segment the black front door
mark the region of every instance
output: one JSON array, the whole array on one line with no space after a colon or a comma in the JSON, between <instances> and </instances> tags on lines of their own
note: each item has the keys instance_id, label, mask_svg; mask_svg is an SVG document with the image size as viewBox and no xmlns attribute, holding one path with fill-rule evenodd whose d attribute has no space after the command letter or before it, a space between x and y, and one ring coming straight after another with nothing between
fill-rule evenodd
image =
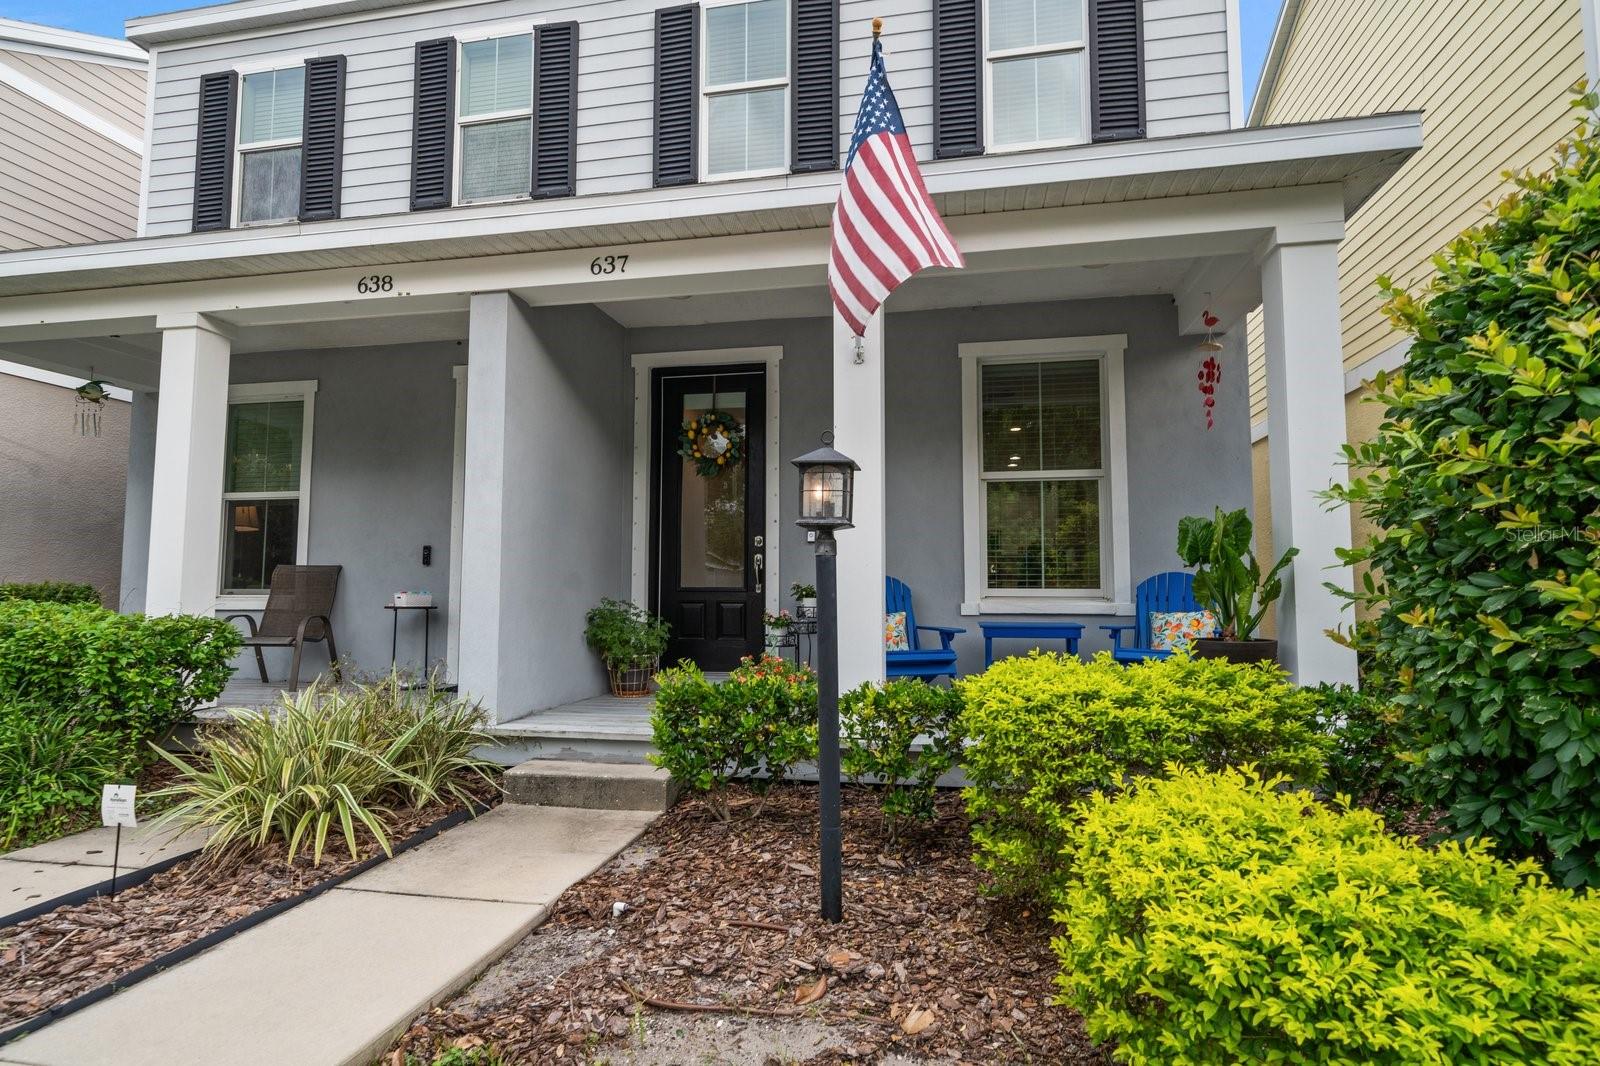
<instances>
[{"instance_id":1,"label":"black front door","mask_svg":"<svg viewBox=\"0 0 1600 1066\"><path fill-rule=\"evenodd\" d=\"M724 369L689 368L657 370L653 378L652 547L652 608L671 625L672 637L665 660L671 664L686 658L709 670L731 670L744 655L758 654L763 644L765 472L765 370L741 366ZM696 422L696 432L703 430L702 420L714 411L737 427L738 455L732 462L715 463L717 448L725 448L713 433L699 459L679 455L687 423Z\"/></svg>"}]
</instances>

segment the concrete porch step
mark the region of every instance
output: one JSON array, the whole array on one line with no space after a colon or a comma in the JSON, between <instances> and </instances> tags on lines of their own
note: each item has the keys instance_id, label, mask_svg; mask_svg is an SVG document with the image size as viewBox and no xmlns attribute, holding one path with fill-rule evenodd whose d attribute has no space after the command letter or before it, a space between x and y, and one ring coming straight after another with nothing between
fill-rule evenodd
<instances>
[{"instance_id":1,"label":"concrete porch step","mask_svg":"<svg viewBox=\"0 0 1600 1066\"><path fill-rule=\"evenodd\" d=\"M678 783L664 770L649 765L554 759L530 759L511 768L505 773L504 784L510 803L571 808L665 812L675 801L679 791Z\"/></svg>"}]
</instances>

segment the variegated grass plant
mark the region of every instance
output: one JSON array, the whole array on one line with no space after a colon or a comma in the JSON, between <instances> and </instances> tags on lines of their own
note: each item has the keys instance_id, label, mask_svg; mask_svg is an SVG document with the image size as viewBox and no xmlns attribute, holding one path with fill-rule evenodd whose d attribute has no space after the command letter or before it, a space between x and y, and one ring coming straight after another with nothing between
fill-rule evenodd
<instances>
[{"instance_id":1,"label":"variegated grass plant","mask_svg":"<svg viewBox=\"0 0 1600 1066\"><path fill-rule=\"evenodd\" d=\"M359 832L364 828L386 854L393 855L389 832L402 809L418 809L436 802L474 803L469 784L474 777L493 784L492 765L472 751L489 742L479 706L429 685L409 690L397 675L349 689L315 683L275 707L249 713L201 733L199 760L161 751L182 777L155 795L174 804L152 823L158 827L210 830L205 853L217 859L235 858L276 839L285 842L289 862L309 848L313 864L320 864L331 834L341 836L353 859L359 856Z\"/></svg>"}]
</instances>

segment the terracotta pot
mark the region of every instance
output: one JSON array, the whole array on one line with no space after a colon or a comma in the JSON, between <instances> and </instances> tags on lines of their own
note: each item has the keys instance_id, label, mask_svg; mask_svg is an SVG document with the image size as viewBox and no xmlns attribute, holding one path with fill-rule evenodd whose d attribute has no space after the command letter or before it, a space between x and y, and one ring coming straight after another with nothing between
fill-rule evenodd
<instances>
[{"instance_id":1,"label":"terracotta pot","mask_svg":"<svg viewBox=\"0 0 1600 1066\"><path fill-rule=\"evenodd\" d=\"M1199 659L1222 659L1236 663L1277 662L1277 641L1272 639L1230 640L1219 638L1200 638L1193 641L1191 647L1193 657Z\"/></svg>"}]
</instances>

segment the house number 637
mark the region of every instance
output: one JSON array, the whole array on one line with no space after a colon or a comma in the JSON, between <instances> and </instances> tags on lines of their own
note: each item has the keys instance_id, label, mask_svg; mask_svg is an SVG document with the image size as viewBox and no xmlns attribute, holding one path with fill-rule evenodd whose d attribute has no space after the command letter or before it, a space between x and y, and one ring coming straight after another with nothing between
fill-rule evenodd
<instances>
[{"instance_id":1,"label":"house number 637","mask_svg":"<svg viewBox=\"0 0 1600 1066\"><path fill-rule=\"evenodd\" d=\"M359 279L356 286L358 293L365 294L393 291L393 275L384 275L368 275Z\"/></svg>"},{"instance_id":2,"label":"house number 637","mask_svg":"<svg viewBox=\"0 0 1600 1066\"><path fill-rule=\"evenodd\" d=\"M625 273L629 257L627 254L597 256L592 260L589 268L592 275L605 275Z\"/></svg>"}]
</instances>

